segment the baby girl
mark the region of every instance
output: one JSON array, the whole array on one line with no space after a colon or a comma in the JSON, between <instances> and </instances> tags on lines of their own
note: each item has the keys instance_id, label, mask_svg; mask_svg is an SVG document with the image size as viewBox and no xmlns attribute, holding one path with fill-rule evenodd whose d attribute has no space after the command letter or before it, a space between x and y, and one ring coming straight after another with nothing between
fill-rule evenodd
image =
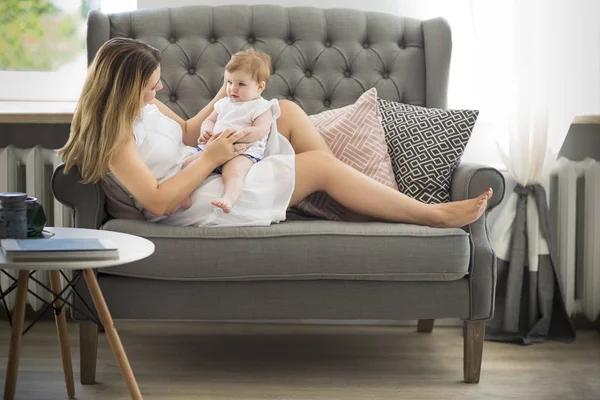
<instances>
[{"instance_id":1,"label":"baby girl","mask_svg":"<svg viewBox=\"0 0 600 400\"><path fill-rule=\"evenodd\" d=\"M212 135L219 134L228 129L239 131L243 130L250 132L238 143L247 143L249 147L240 155L235 157L213 171L222 175L224 186L224 192L222 197L211 202L215 206L221 208L224 212L229 213L235 204L243 190L245 178L252 165L263 158L269 134L279 113L277 100L268 101L261 97L271 74L271 60L268 54L253 50L248 50L235 53L225 67L224 77L226 85L226 97L215 103L213 113L203 122L198 142L198 148L199 152L187 158L184 167L197 158ZM183 208L187 208L192 204L189 198L181 204Z\"/></svg>"}]
</instances>

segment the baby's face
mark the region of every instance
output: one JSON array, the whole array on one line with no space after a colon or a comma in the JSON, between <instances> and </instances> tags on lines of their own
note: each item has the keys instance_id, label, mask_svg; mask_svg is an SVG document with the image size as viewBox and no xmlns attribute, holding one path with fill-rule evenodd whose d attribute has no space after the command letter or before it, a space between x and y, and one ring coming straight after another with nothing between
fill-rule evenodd
<instances>
[{"instance_id":1,"label":"baby's face","mask_svg":"<svg viewBox=\"0 0 600 400\"><path fill-rule=\"evenodd\" d=\"M251 75L244 71L236 71L232 73L226 71L224 77L226 84L226 95L234 102L240 102L252 100L259 98L265 86L264 82L258 82L252 79Z\"/></svg>"}]
</instances>

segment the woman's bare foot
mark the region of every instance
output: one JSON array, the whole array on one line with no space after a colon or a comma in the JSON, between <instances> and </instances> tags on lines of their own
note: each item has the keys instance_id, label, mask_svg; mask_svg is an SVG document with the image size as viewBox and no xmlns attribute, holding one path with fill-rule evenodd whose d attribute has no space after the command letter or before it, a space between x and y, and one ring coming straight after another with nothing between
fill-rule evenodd
<instances>
[{"instance_id":1,"label":"woman's bare foot","mask_svg":"<svg viewBox=\"0 0 600 400\"><path fill-rule=\"evenodd\" d=\"M167 213L168 216L172 215L182 209L186 209L190 208L192 204L191 197L189 196L173 210L172 211Z\"/></svg>"},{"instance_id":2,"label":"woman's bare foot","mask_svg":"<svg viewBox=\"0 0 600 400\"><path fill-rule=\"evenodd\" d=\"M436 209L437 213L432 222L432 226L436 227L449 228L456 227L460 228L473 222L480 218L487 208L487 201L492 197L493 193L491 187L488 190L476 198L467 200L433 205Z\"/></svg>"},{"instance_id":3,"label":"woman's bare foot","mask_svg":"<svg viewBox=\"0 0 600 400\"><path fill-rule=\"evenodd\" d=\"M181 208L186 209L190 208L192 204L191 197L192 196L188 196L181 204Z\"/></svg>"},{"instance_id":4,"label":"woman's bare foot","mask_svg":"<svg viewBox=\"0 0 600 400\"><path fill-rule=\"evenodd\" d=\"M225 213L229 213L233 207L233 205L231 201L228 196L224 195L221 199L215 200L212 201L211 204L222 209Z\"/></svg>"}]
</instances>

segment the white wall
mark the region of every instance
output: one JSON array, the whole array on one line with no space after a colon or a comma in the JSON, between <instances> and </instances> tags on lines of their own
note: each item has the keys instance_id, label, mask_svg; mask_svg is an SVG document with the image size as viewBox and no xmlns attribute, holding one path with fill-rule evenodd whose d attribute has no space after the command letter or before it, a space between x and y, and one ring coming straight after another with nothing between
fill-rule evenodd
<instances>
[{"instance_id":1,"label":"white wall","mask_svg":"<svg viewBox=\"0 0 600 400\"><path fill-rule=\"evenodd\" d=\"M325 8L348 8L366 11L374 11L395 14L398 9L399 0L215 0L137 0L138 8L153 8L172 7L184 5L205 5L214 6L232 4L246 4L250 5L261 4L271 4L280 5L286 7L303 6Z\"/></svg>"}]
</instances>

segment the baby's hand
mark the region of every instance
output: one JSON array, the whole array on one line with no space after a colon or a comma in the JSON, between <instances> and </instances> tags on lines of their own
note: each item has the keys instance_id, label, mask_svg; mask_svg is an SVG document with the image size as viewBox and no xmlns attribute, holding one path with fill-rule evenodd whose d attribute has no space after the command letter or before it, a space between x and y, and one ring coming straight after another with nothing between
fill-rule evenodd
<instances>
[{"instance_id":1,"label":"baby's hand","mask_svg":"<svg viewBox=\"0 0 600 400\"><path fill-rule=\"evenodd\" d=\"M198 139L198 144L205 143L207 143L209 139L213 136L213 132L211 131L202 131Z\"/></svg>"}]
</instances>

